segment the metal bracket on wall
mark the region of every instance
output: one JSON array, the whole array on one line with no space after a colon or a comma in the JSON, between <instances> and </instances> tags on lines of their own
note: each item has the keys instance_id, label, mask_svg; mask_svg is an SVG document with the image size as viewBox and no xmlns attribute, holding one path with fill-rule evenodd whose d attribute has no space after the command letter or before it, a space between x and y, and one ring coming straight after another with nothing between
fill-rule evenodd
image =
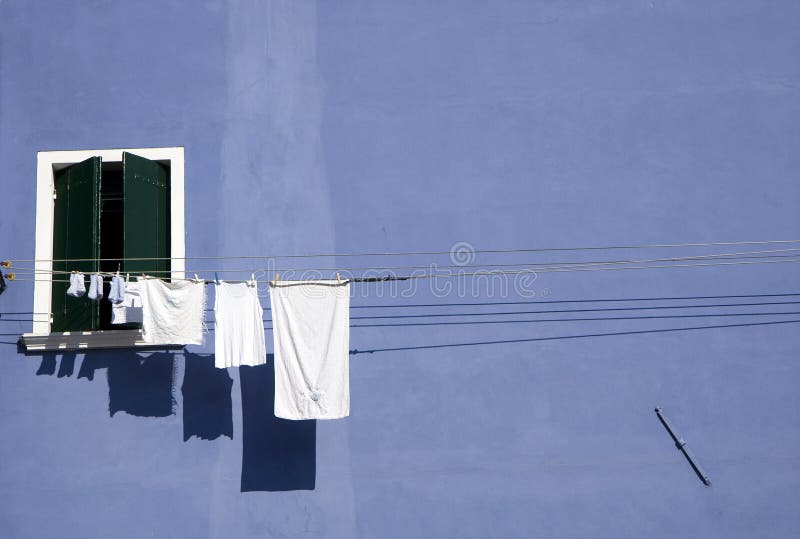
<instances>
[{"instance_id":1,"label":"metal bracket on wall","mask_svg":"<svg viewBox=\"0 0 800 539\"><path fill-rule=\"evenodd\" d=\"M711 482L707 475L703 471L692 455L686 447L687 443L675 433L667 419L660 408L656 406L655 411L658 417L658 418L673 440L676 446L683 454L699 478L706 486L710 486Z\"/></svg>"}]
</instances>

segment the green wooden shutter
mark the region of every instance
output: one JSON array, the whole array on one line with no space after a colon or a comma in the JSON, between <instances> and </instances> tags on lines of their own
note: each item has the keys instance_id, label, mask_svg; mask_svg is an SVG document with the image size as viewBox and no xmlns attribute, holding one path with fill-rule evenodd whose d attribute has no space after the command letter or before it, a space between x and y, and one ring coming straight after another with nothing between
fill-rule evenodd
<instances>
[{"instance_id":1,"label":"green wooden shutter","mask_svg":"<svg viewBox=\"0 0 800 539\"><path fill-rule=\"evenodd\" d=\"M124 271L135 275L144 274L165 278L170 276L170 192L169 170L162 164L124 151L123 155L124 213Z\"/></svg>"},{"instance_id":2,"label":"green wooden shutter","mask_svg":"<svg viewBox=\"0 0 800 539\"><path fill-rule=\"evenodd\" d=\"M76 298L66 295L69 284L69 275L61 272L82 271L86 276L99 270L100 209L101 157L93 157L55 173L54 225L53 234L53 278L51 311L53 316L52 331L68 331L93 330L98 328L99 320L98 302L89 300L87 296ZM88 277L84 282L88 292Z\"/></svg>"}]
</instances>

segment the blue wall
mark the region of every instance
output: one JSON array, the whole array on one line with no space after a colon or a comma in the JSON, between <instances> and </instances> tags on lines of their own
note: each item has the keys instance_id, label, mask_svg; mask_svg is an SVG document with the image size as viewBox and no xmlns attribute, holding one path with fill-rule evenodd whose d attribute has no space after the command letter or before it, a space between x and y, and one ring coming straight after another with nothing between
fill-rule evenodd
<instances>
[{"instance_id":1,"label":"blue wall","mask_svg":"<svg viewBox=\"0 0 800 539\"><path fill-rule=\"evenodd\" d=\"M0 259L34 257L36 151L185 145L187 256L445 250L459 240L486 249L800 237L800 61L800 5L793 1L400 2L58 2L0 1ZM797 325L777 324L647 333L641 331L797 319L798 315L415 327L353 327L351 348L378 351L351 355L352 416L348 420L289 424L273 419L271 366L217 372L211 366L212 342L177 354L114 352L23 356L14 341L31 326L2 313L0 356L0 525L3 537L245 537L249 536L412 537L640 536L787 537L800 535L799 378ZM800 292L795 264L543 275L528 284L542 300L766 294ZM353 306L488 300L488 294L438 297L422 282L411 298L390 298L388 288L358 286ZM704 488L671 443L652 411L662 405L715 483ZM310 266L449 264L447 256L309 261ZM18 281L0 297L0 313L31 311L33 283ZM389 309L353 309L354 317L396 313ZM520 262L562 260L546 253L515 258ZM618 335L537 340L604 333ZM496 344L434 347L481 341ZM788 305L758 309L800 310ZM479 253L477 263L497 261Z\"/></svg>"}]
</instances>

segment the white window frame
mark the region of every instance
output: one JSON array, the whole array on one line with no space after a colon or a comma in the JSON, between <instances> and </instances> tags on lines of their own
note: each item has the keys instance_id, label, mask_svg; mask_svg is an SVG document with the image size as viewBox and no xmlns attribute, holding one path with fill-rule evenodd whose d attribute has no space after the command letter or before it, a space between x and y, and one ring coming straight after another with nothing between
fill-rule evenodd
<instances>
[{"instance_id":1,"label":"white window frame","mask_svg":"<svg viewBox=\"0 0 800 539\"><path fill-rule=\"evenodd\" d=\"M51 313L52 284L49 278L52 274L54 212L55 172L73 164L81 162L92 157L101 157L103 163L122 162L123 152L128 152L148 159L170 164L170 236L171 278L178 279L185 278L185 226L184 203L184 147L164 147L160 148L137 148L66 151L41 151L37 153L36 226L35 237L35 268L37 277L34 284L33 313ZM44 314L35 314L31 333L24 334L20 340L27 350L67 350L87 348L130 347L147 346L141 340L141 330L124 330L61 332L51 333L51 317Z\"/></svg>"}]
</instances>

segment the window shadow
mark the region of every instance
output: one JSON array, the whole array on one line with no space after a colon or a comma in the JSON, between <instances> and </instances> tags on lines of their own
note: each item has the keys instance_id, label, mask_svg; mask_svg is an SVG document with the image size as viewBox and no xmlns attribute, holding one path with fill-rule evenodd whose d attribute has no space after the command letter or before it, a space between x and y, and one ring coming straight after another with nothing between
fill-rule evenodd
<instances>
[{"instance_id":1,"label":"window shadow","mask_svg":"<svg viewBox=\"0 0 800 539\"><path fill-rule=\"evenodd\" d=\"M203 440L213 440L221 436L233 437L233 428L231 390L233 383L226 369L219 369L214 366L214 356L185 353L185 367L183 384L181 389L183 398L183 440L188 441L193 435Z\"/></svg>"},{"instance_id":2,"label":"window shadow","mask_svg":"<svg viewBox=\"0 0 800 539\"><path fill-rule=\"evenodd\" d=\"M241 492L266 491L314 490L316 471L316 420L293 421L274 417L274 376L273 357L269 355L267 364L253 367L239 367L242 400L243 440Z\"/></svg>"}]
</instances>

